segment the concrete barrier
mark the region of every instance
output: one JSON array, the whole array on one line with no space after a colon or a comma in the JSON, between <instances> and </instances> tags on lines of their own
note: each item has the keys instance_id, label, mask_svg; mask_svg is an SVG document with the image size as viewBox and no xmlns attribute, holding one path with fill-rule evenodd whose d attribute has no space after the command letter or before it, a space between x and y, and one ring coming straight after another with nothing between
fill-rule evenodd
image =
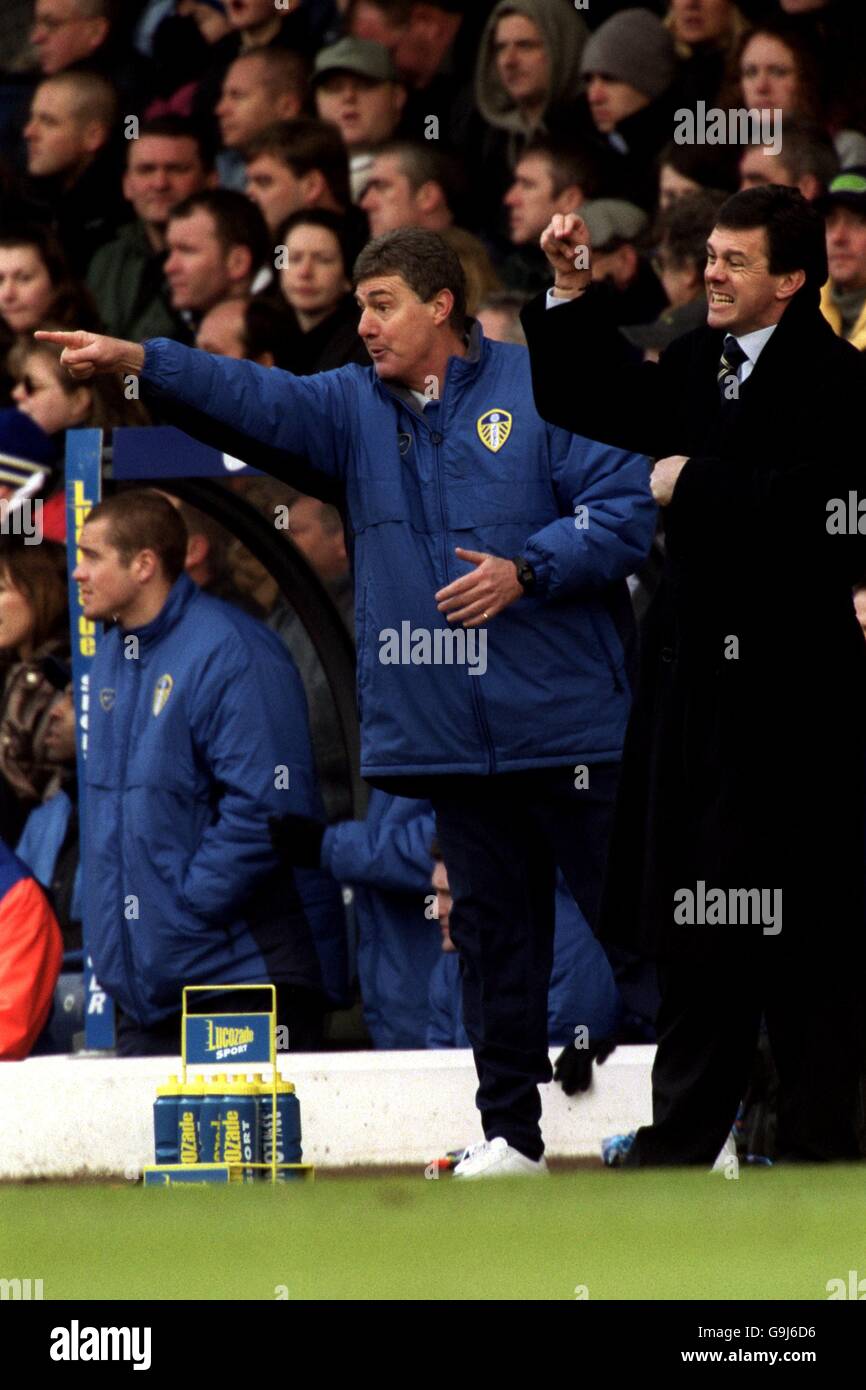
<instances>
[{"instance_id":1,"label":"concrete barrier","mask_svg":"<svg viewBox=\"0 0 866 1390\"><path fill-rule=\"evenodd\" d=\"M419 1166L450 1149L482 1138L474 1097L476 1078L470 1051L364 1052L282 1055L280 1073L296 1084L302 1110L304 1159L322 1168ZM143 1165L153 1162L152 1109L156 1087L180 1069L179 1058L105 1059L73 1056L37 1058L0 1065L0 1179L44 1178L137 1177ZM652 1047L620 1047L596 1073L592 1091L569 1100L555 1084L542 1088L544 1136L549 1157L598 1156L601 1138L649 1122Z\"/></svg>"}]
</instances>

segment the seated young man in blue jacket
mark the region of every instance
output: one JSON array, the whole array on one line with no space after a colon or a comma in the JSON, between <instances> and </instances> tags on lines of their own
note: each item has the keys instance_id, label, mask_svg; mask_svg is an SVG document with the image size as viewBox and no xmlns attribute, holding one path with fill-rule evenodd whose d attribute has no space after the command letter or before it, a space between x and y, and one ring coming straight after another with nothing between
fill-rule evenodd
<instances>
[{"instance_id":1,"label":"seated young man in blue jacket","mask_svg":"<svg viewBox=\"0 0 866 1390\"><path fill-rule=\"evenodd\" d=\"M576 1036L579 1026L586 1030L586 1038L611 1038L618 1035L622 1006L611 966L602 947L590 931L562 875L556 875L554 954L548 1001L548 1045L576 1050L582 1040ZM447 870L439 850L438 841L434 841L432 884L435 893L441 947L429 980L427 1046L434 1049L470 1047L464 1024L460 983L459 960L450 933L451 895ZM563 1060L561 1056L554 1073L570 1095L573 1091L560 1074ZM579 1083L572 1089L588 1089Z\"/></svg>"},{"instance_id":2,"label":"seated young man in blue jacket","mask_svg":"<svg viewBox=\"0 0 866 1390\"><path fill-rule=\"evenodd\" d=\"M83 379L97 371L139 375L153 406L201 439L345 508L353 538L363 775L377 787L432 801L454 896L451 931L462 960L464 1022L475 1053L484 1143L461 1168L460 1177L545 1172L538 1085L552 1079L547 1047L547 995L551 971L557 862L590 925L596 915L630 696L626 654L634 633L625 577L640 567L651 546L656 518L645 457L595 443L544 423L534 407L527 353L516 345L490 342L467 317L465 281L458 258L435 232L404 228L369 242L353 267L361 333L372 360L305 377L208 355L159 338L141 345L84 332L51 333L72 376ZM290 855L304 854L300 826L289 823ZM318 863L320 844L316 826L309 862ZM574 390L581 390L581 359L575 355Z\"/></svg>"},{"instance_id":3,"label":"seated young man in blue jacket","mask_svg":"<svg viewBox=\"0 0 866 1390\"><path fill-rule=\"evenodd\" d=\"M352 888L357 928L357 969L365 1024L375 1047L386 1049L423 1049L427 1044L429 977L439 954L439 933L430 908L430 845L434 831L433 809L427 801L398 797L373 789L365 820L341 820L322 829L321 862L340 884ZM287 858L292 854L291 831L287 843Z\"/></svg>"},{"instance_id":4,"label":"seated young man in blue jacket","mask_svg":"<svg viewBox=\"0 0 866 1390\"><path fill-rule=\"evenodd\" d=\"M87 943L97 976L118 1006L117 1049L120 1056L176 1053L180 1045L181 990L184 985L276 983L279 1023L288 1027L290 1050L311 1050L320 1044L322 1008L321 976L310 928L294 880L282 867L269 839L268 818L288 810L305 819L320 815L304 693L296 670L279 639L257 620L200 590L184 572L187 533L182 518L164 495L138 489L115 495L91 509L81 533L79 562L74 572L88 619L116 622L98 645L91 676L83 877ZM244 994L218 996L221 1009L261 1007L267 1000Z\"/></svg>"}]
</instances>

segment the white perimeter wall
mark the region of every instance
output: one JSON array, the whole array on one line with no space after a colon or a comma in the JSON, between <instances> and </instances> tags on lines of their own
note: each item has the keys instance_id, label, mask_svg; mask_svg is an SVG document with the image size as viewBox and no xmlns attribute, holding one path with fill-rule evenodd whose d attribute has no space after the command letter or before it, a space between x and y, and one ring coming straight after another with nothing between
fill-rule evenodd
<instances>
[{"instance_id":1,"label":"white perimeter wall","mask_svg":"<svg viewBox=\"0 0 866 1390\"><path fill-rule=\"evenodd\" d=\"M469 1050L284 1054L280 1059L281 1075L295 1083L302 1111L304 1159L319 1167L423 1165L446 1151L483 1138L474 1101L476 1075ZM136 1177L144 1164L153 1163L152 1109L156 1087L180 1069L179 1058L106 1059L82 1057L47 1057L0 1065L0 1179L97 1176ZM653 1047L620 1047L595 1073L592 1091L569 1100L555 1083L542 1088L544 1136L549 1157L598 1156L601 1139L651 1121L650 1073Z\"/></svg>"}]
</instances>

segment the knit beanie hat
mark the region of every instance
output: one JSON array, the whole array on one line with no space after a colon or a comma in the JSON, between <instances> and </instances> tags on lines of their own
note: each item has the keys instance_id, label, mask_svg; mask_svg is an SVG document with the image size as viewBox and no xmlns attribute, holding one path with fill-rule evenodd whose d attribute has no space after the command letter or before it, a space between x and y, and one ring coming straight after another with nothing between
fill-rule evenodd
<instances>
[{"instance_id":1,"label":"knit beanie hat","mask_svg":"<svg viewBox=\"0 0 866 1390\"><path fill-rule=\"evenodd\" d=\"M619 12L604 22L590 37L583 51L581 62L581 74L603 74L615 80L625 82L652 100L662 95L672 82L675 71L675 53L672 38L660 19L646 8L634 8Z\"/></svg>"}]
</instances>

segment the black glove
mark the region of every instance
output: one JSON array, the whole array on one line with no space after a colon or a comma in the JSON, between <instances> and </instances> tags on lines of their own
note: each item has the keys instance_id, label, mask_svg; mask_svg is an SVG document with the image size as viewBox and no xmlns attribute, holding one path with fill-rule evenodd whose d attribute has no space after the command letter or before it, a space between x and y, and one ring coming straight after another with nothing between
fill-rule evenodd
<instances>
[{"instance_id":1,"label":"black glove","mask_svg":"<svg viewBox=\"0 0 866 1390\"><path fill-rule=\"evenodd\" d=\"M554 1078L561 1086L566 1095L574 1095L577 1091L586 1092L592 1086L592 1063L594 1059L600 1066L613 1052L617 1045L617 1040L611 1037L596 1040L585 1048L578 1048L573 1043L566 1046L554 1064Z\"/></svg>"},{"instance_id":2,"label":"black glove","mask_svg":"<svg viewBox=\"0 0 866 1390\"><path fill-rule=\"evenodd\" d=\"M270 817L268 822L271 844L284 862L292 866L314 868L321 867L321 848L325 826L306 817L290 814L280 817Z\"/></svg>"}]
</instances>

